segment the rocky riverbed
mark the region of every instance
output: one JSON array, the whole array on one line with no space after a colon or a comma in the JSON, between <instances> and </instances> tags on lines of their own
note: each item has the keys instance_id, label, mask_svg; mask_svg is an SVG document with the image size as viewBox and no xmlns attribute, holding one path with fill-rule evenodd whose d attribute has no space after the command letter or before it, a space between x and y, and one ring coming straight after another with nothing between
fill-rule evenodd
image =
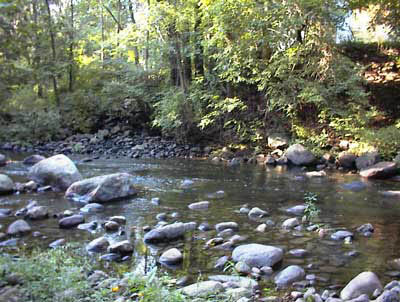
<instances>
[{"instance_id":1,"label":"rocky riverbed","mask_svg":"<svg viewBox=\"0 0 400 302\"><path fill-rule=\"evenodd\" d=\"M2 229L0 247L5 251L17 251L22 246L56 247L69 242L82 242L89 254L103 262L112 261L133 262L136 269L144 271L158 265L182 278L179 283L185 295L194 297L206 294L223 293L234 296L236 300L253 298L276 301L262 290L267 287L278 288L277 297L289 292L291 299L317 300L350 299L363 295L361 299L390 299L399 288L397 283L388 283L399 276L397 234L400 212L395 196L386 196L380 192L395 192L400 188L396 182L327 171L323 174L311 175L301 167L289 169L285 166L222 165L213 161L202 162L186 160L156 161L143 161L122 159L82 161L83 157L71 159L63 155L45 159L39 157L26 159L24 164L12 153L5 166L1 167L3 193L0 210ZM320 214L312 219L306 215L313 195L306 192L312 192ZM199 272L209 280L195 283ZM390 284L383 290L383 283ZM380 170L381 166L372 168Z\"/></svg>"}]
</instances>

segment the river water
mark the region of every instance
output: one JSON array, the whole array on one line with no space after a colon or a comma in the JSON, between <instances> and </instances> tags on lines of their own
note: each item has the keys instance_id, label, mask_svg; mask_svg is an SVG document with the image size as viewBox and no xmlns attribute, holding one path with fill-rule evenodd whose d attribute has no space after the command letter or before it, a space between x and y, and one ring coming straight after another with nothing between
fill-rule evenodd
<instances>
[{"instance_id":1,"label":"river water","mask_svg":"<svg viewBox=\"0 0 400 302\"><path fill-rule=\"evenodd\" d=\"M240 225L239 234L248 237L244 243L259 243L281 247L286 251L282 265L298 264L305 268L307 273L320 276L317 286L324 287L345 283L362 271L371 270L378 274L382 282L390 280L389 274L398 274L388 265L389 261L400 257L400 200L384 197L378 192L384 190L400 190L400 183L389 181L366 181L355 175L331 172L324 178L305 178L302 169L293 168L246 165L231 167L204 160L177 159L163 160L101 159L84 163L78 158L73 158L84 177L88 177L118 172L126 172L134 174L140 193L134 198L106 204L104 211L86 216L86 222L95 221L101 222L114 215L122 215L127 218L126 235L106 234L110 240L121 240L127 237L135 243L135 251L131 261L133 268L140 270L148 269L157 264L156 258L169 246L148 247L143 244L143 226L157 224L157 213L179 213L179 218L168 217L168 222L183 221L207 222L213 227L217 222L234 221ZM170 243L170 247L179 247L184 253L183 265L170 272L176 276L188 275L194 278L217 272L213 267L219 257L231 252L204 248L205 241L216 236L216 231L203 232L195 231L192 235L176 242ZM18 247L30 249L34 247L46 248L50 242L63 237L68 241L86 243L102 235L102 230L92 233L82 230L59 230L57 218L50 218L42 221L29 221L34 231L40 231L43 236L35 237L29 235L19 239ZM326 237L320 238L316 232L283 230L281 226L284 220L294 216L284 212L285 208L303 203L306 191L318 194L317 206L321 211L316 221L329 231ZM59 213L70 208L77 212L82 205L66 200L61 193L45 192L41 193L0 196L1 208L20 209L32 201L49 207L51 213ZM28 168L21 164L22 155L9 154L15 161L0 169L0 173L8 174L15 181L25 182ZM237 212L243 204L269 211L270 215L259 221L254 221ZM351 245L330 239L329 233L339 229L347 229L355 232L355 237ZM371 238L366 238L354 230L363 223L370 223L376 228ZM205 200L211 201L209 210L193 211L188 209L188 204ZM255 232L256 227L267 219L274 221L275 225L263 233ZM296 258L287 253L291 248L308 250L306 257ZM0 220L3 229L17 218L9 217ZM358 190L349 190L345 184L360 181ZM182 188L181 183L186 180L194 181L192 185ZM151 198L160 198L160 205L152 203ZM351 251L357 251L357 256L348 256ZM223 196L213 193L223 190Z\"/></svg>"}]
</instances>

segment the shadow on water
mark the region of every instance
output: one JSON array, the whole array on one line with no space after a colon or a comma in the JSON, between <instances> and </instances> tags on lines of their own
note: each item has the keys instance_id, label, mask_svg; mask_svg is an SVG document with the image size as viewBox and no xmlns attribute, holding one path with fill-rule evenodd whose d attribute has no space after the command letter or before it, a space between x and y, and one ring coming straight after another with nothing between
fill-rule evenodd
<instances>
[{"instance_id":1,"label":"shadow on water","mask_svg":"<svg viewBox=\"0 0 400 302\"><path fill-rule=\"evenodd\" d=\"M168 271L173 271L177 276L188 275L196 279L200 276L218 272L214 269L216 259L231 252L213 248L205 249L205 242L216 236L216 231L201 232L197 230L183 239L172 243L156 246L146 246L143 242L143 226L153 226L157 223L156 214L167 213L167 222L182 221L208 222L212 226L223 221L235 221L240 225L239 234L247 237L246 243L260 243L282 247L286 253L282 265L298 264L306 268L307 273L319 275L319 285L343 284L360 272L367 270L375 271L385 281L385 274L389 269L387 261L400 257L400 201L386 198L379 194L380 190L400 190L400 184L382 181L363 181L356 175L349 175L332 172L325 178L304 178L302 170L293 168L244 165L232 168L206 161L177 159L171 160L138 160L124 159L106 160L100 159L82 164L79 158L75 158L83 177L88 177L118 172L127 172L135 175L137 184L140 188L140 193L136 198L106 204L103 212L86 214L86 222L95 221L102 223L111 216L122 215L128 219L124 235L105 234L112 241L128 238L136 244L132 259L135 269L145 271L158 264L156 260L159 254L168 247L176 247L184 253L184 261L180 267L162 267ZM317 204L321 211L317 221L329 230L346 229L353 231L365 222L373 224L375 231L370 239L356 233L352 244L334 241L327 236L321 240L316 232L282 230L281 225L284 220L293 216L282 210L288 207L301 204L306 191L318 194ZM57 218L30 222L34 231L39 231L42 235L38 237L28 236L19 239L19 245L47 247L49 243L59 238L86 243L102 235L101 229L92 233L82 230L59 230ZM66 200L61 193L45 192L31 194L4 196L0 197L1 207L17 210L33 201L50 208L51 213L59 213L69 209L78 212L82 205ZM16 181L26 181L27 169L19 160L0 168L0 173L8 174ZM260 221L254 221L237 211L243 204L269 211L270 216ZM193 211L188 209L188 204L209 199L210 205L209 210ZM276 224L263 233L255 232L256 227L268 218ZM287 253L291 249L307 249L305 257L297 258ZM16 217L8 217L0 220L4 230ZM181 187L183 180L190 180L194 183ZM152 203L151 199L156 197L160 199L160 205Z\"/></svg>"}]
</instances>

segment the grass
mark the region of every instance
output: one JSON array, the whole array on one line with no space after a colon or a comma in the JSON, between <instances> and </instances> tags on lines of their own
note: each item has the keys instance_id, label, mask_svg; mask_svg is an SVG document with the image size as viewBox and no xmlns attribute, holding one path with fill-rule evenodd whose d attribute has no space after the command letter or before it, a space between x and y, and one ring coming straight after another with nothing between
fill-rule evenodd
<instances>
[{"instance_id":1,"label":"grass","mask_svg":"<svg viewBox=\"0 0 400 302\"><path fill-rule=\"evenodd\" d=\"M96 286L90 283L88 277L98 266L94 259L86 256L82 248L73 245L69 245L52 250L38 251L17 257L5 254L0 254L0 293L3 286L8 285L10 275L18 276L21 281L18 285L18 291L20 295L21 301L30 302L114 302L119 297L124 297L127 301L137 301L148 302L152 301L175 302L182 302L194 300L184 296L175 288L171 287L173 280L167 275L160 276L155 268L147 275L132 274L133 269L129 268L112 270L109 277ZM195 299L197 301L232 301L228 297L221 295Z\"/></svg>"}]
</instances>

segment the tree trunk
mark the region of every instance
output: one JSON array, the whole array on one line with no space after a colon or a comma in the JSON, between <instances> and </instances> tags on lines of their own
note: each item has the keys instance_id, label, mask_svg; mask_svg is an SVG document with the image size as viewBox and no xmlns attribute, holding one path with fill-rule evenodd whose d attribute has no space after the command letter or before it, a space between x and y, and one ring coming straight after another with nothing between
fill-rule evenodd
<instances>
[{"instance_id":1,"label":"tree trunk","mask_svg":"<svg viewBox=\"0 0 400 302\"><path fill-rule=\"evenodd\" d=\"M55 66L57 57L56 52L55 39L53 30L51 12L49 2L49 0L44 0L46 5L48 16L49 35L50 35L52 54L53 63ZM57 85L57 79L54 69L52 72L52 79L54 91L55 98L58 109L60 109L60 102Z\"/></svg>"},{"instance_id":2,"label":"tree trunk","mask_svg":"<svg viewBox=\"0 0 400 302\"><path fill-rule=\"evenodd\" d=\"M132 0L129 0L129 4L128 5L131 18L131 20L133 24L136 24L136 21L134 15L133 9ZM139 54L138 47L136 46L134 46L135 61L135 65L139 65Z\"/></svg>"},{"instance_id":3,"label":"tree trunk","mask_svg":"<svg viewBox=\"0 0 400 302\"><path fill-rule=\"evenodd\" d=\"M144 58L145 56L145 69L148 70L149 53L149 45L150 35L148 27L146 30L146 44ZM150 9L150 0L147 1L148 9L149 11Z\"/></svg>"},{"instance_id":4,"label":"tree trunk","mask_svg":"<svg viewBox=\"0 0 400 302\"><path fill-rule=\"evenodd\" d=\"M73 0L70 0L70 10L71 16L70 14L71 22L70 42L69 53L69 91L71 92L73 91L74 77L73 72L74 72L73 68L74 66L74 57L73 53L74 47L74 5Z\"/></svg>"},{"instance_id":5,"label":"tree trunk","mask_svg":"<svg viewBox=\"0 0 400 302\"><path fill-rule=\"evenodd\" d=\"M202 44L201 43L202 39L200 31L201 19L200 17L197 17L195 24L195 28L194 29L196 37L195 47L194 60L195 75L198 76L203 76L204 74L204 64L203 59L204 49ZM197 13L200 9L198 5L197 9Z\"/></svg>"},{"instance_id":6,"label":"tree trunk","mask_svg":"<svg viewBox=\"0 0 400 302\"><path fill-rule=\"evenodd\" d=\"M34 50L34 55L33 62L35 70L35 82L36 82L38 86L38 90L37 94L39 98L43 98L43 88L38 71L40 64L41 60L40 51L40 38L37 31L35 29ZM33 0L32 2L32 6L34 23L37 28L39 27L38 22L38 10L37 6L39 0Z\"/></svg>"}]
</instances>

